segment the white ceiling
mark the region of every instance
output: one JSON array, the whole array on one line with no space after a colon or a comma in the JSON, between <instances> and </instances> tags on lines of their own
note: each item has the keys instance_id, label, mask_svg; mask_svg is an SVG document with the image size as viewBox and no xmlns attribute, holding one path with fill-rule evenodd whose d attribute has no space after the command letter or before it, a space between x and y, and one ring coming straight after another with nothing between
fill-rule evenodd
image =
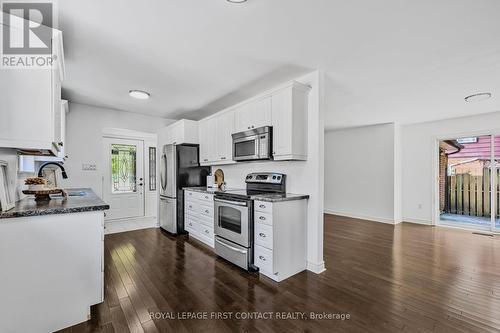
<instances>
[{"instance_id":1,"label":"white ceiling","mask_svg":"<svg viewBox=\"0 0 500 333\"><path fill-rule=\"evenodd\" d=\"M500 2L496 0L272 0L250 0L243 4L231 4L223 0L117 0L111 1L93 0L63 1L59 3L60 13L59 22L64 34L67 66L67 79L63 86L64 96L72 101L170 118L199 118L240 101L272 86L314 69L325 71L326 128L337 128L391 122L411 123L490 112L500 111ZM463 97L481 91L491 91L494 97L481 103L465 103ZM152 98L146 101L133 100L128 95L128 89L142 89L151 92Z\"/></svg>"}]
</instances>

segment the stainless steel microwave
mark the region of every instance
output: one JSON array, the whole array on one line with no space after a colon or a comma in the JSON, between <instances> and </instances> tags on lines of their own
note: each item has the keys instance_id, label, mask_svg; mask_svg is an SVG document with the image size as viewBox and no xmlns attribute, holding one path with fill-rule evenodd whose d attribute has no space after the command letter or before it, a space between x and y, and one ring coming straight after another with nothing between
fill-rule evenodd
<instances>
[{"instance_id":1,"label":"stainless steel microwave","mask_svg":"<svg viewBox=\"0 0 500 333\"><path fill-rule=\"evenodd\" d=\"M233 160L236 161L263 160L272 158L272 127L266 126L246 131L232 134L233 142Z\"/></svg>"}]
</instances>

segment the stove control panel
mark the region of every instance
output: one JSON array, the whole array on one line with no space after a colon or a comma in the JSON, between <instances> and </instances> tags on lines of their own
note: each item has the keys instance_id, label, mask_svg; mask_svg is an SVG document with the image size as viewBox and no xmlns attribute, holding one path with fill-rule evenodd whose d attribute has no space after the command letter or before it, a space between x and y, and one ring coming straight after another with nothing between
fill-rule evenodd
<instances>
[{"instance_id":1,"label":"stove control panel","mask_svg":"<svg viewBox=\"0 0 500 333\"><path fill-rule=\"evenodd\" d=\"M246 176L246 183L261 183L278 184L282 184L285 180L285 176L284 174L276 173L251 173Z\"/></svg>"}]
</instances>

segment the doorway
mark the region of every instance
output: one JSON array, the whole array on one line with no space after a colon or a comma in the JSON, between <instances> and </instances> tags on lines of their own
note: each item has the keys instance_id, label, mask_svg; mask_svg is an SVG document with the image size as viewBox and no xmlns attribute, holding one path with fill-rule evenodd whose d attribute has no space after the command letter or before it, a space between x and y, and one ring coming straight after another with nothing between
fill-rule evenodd
<instances>
[{"instance_id":1,"label":"doorway","mask_svg":"<svg viewBox=\"0 0 500 333\"><path fill-rule=\"evenodd\" d=\"M103 192L104 199L110 206L106 219L111 220L144 217L145 213L144 182L144 172L143 168L144 150L144 142L140 140L113 138L103 137L104 157Z\"/></svg>"},{"instance_id":2,"label":"doorway","mask_svg":"<svg viewBox=\"0 0 500 333\"><path fill-rule=\"evenodd\" d=\"M499 179L500 173L498 165L500 158L500 136L492 135L481 135L439 140L439 202L438 207L439 213L438 224L443 225L478 230L499 231L500 227Z\"/></svg>"}]
</instances>

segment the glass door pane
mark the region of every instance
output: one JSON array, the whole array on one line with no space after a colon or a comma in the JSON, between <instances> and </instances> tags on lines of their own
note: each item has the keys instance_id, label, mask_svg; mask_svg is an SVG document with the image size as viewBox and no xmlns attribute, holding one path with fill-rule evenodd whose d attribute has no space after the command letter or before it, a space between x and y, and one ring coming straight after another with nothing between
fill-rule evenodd
<instances>
[{"instance_id":1,"label":"glass door pane","mask_svg":"<svg viewBox=\"0 0 500 333\"><path fill-rule=\"evenodd\" d=\"M491 169L492 171L492 180L494 185L493 198L494 214L492 214L493 218L493 231L500 231L500 136L498 135L493 137L493 164Z\"/></svg>"},{"instance_id":2,"label":"glass door pane","mask_svg":"<svg viewBox=\"0 0 500 333\"><path fill-rule=\"evenodd\" d=\"M444 224L474 229L491 230L491 213L492 209L491 192L491 147L492 139L490 135L484 136L467 137L440 141L439 164L440 223Z\"/></svg>"},{"instance_id":3,"label":"glass door pane","mask_svg":"<svg viewBox=\"0 0 500 333\"><path fill-rule=\"evenodd\" d=\"M135 145L113 144L111 146L111 163L112 193L132 193L137 191L136 180L137 175L136 172L136 160L137 148Z\"/></svg>"}]
</instances>

